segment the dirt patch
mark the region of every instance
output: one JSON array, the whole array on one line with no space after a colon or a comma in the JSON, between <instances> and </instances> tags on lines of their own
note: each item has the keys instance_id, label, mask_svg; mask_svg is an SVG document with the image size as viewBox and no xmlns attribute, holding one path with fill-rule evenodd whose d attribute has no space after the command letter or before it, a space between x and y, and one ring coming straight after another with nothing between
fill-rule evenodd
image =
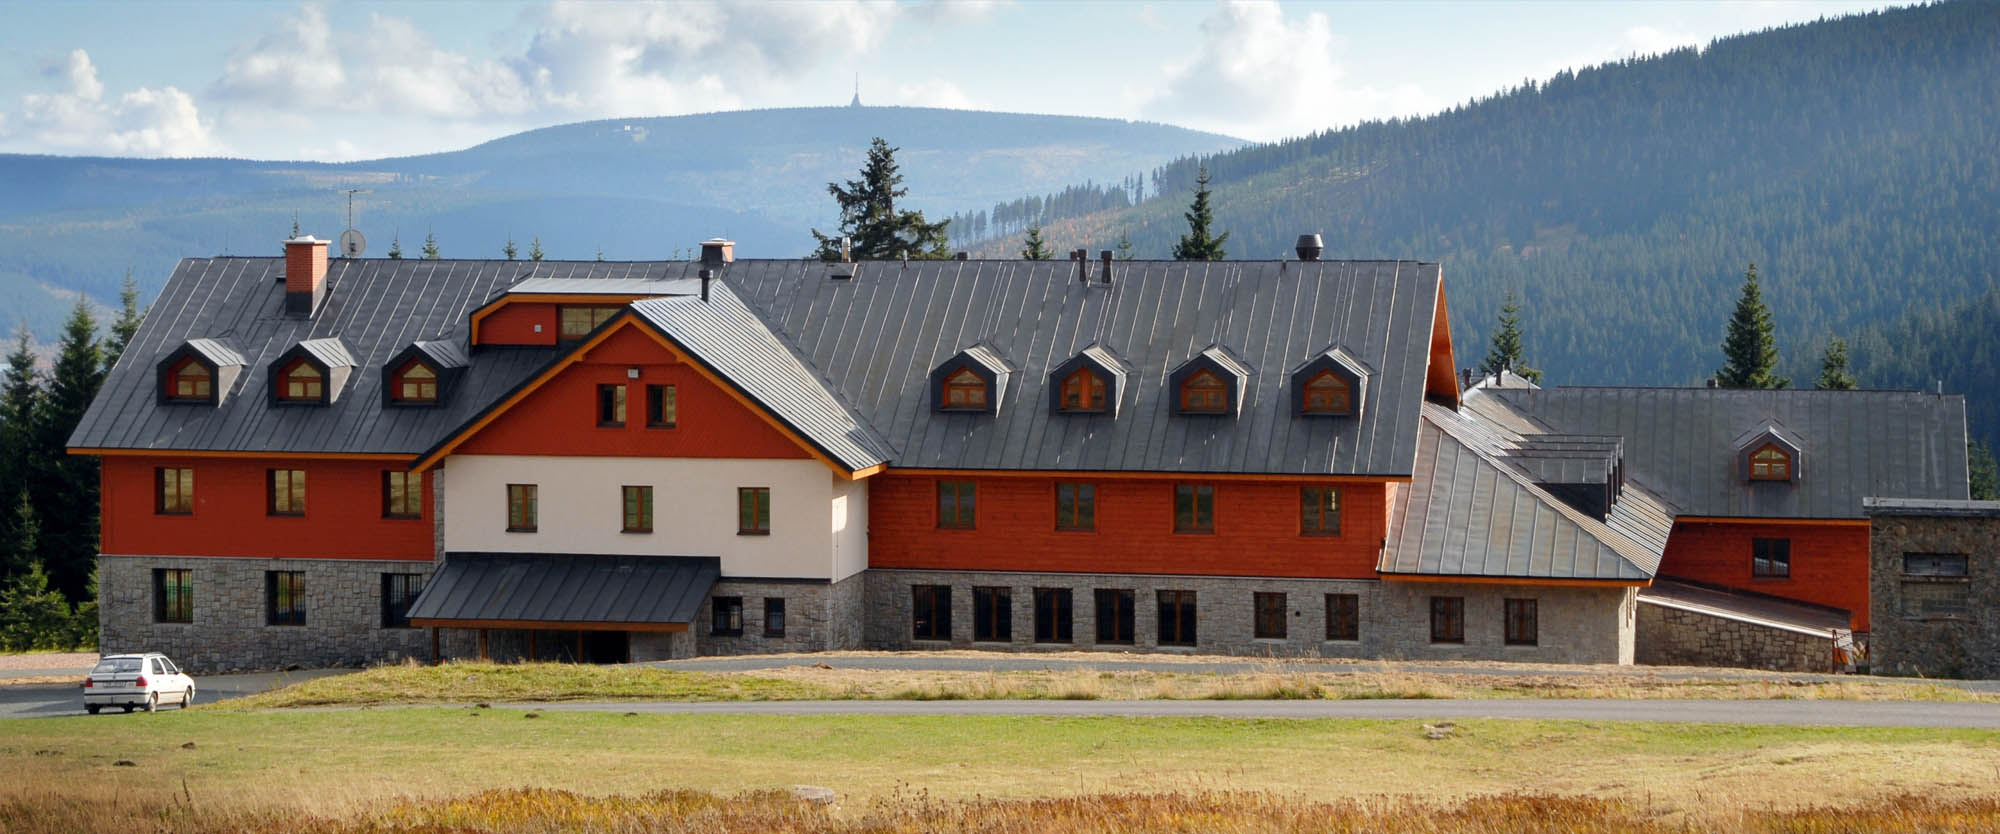
<instances>
[{"instance_id":1,"label":"dirt patch","mask_svg":"<svg viewBox=\"0 0 2000 834\"><path fill-rule=\"evenodd\" d=\"M38 652L21 654L0 654L0 672L10 672L48 670L86 669L93 666L98 662L99 654L95 652Z\"/></svg>"}]
</instances>

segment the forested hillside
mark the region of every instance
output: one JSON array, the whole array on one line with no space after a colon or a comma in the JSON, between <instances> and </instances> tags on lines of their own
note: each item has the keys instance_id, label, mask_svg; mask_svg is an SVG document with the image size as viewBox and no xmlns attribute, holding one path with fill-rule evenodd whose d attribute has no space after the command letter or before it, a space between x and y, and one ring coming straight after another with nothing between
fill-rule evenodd
<instances>
[{"instance_id":1,"label":"forested hillside","mask_svg":"<svg viewBox=\"0 0 2000 834\"><path fill-rule=\"evenodd\" d=\"M1147 201L1130 209L1044 222L1042 236L1053 250L1109 248L1127 234L1141 257L1164 257L1187 225L1182 218L1200 166L1212 175L1217 229L1229 231L1231 258L1288 257L1297 234L1322 232L1330 257L1406 257L1443 260L1460 354L1468 365L1482 355L1503 294L1511 287L1522 299L1528 358L1556 384L1692 384L1718 368L1724 326L1747 265L1755 261L1776 320L1786 373L1812 380L1820 350L1830 337L1897 320L1914 307L1964 299L1995 285L2000 263L2000 3L1953 3L1855 16L1718 40L1710 46L1567 73L1428 118L1367 124L1275 144L1183 159L1154 171ZM992 254L1019 250L1017 237L982 246ZM1908 379L1930 379L1941 372L1911 368Z\"/></svg>"},{"instance_id":2,"label":"forested hillside","mask_svg":"<svg viewBox=\"0 0 2000 834\"><path fill-rule=\"evenodd\" d=\"M1967 397L1971 434L1991 445L2000 445L2000 288L1990 288L1976 296L1953 304L1940 304L1924 298L1913 301L1912 310L1896 320L1864 328L1852 342L1853 370L1862 387L1899 387L1964 393Z\"/></svg>"}]
</instances>

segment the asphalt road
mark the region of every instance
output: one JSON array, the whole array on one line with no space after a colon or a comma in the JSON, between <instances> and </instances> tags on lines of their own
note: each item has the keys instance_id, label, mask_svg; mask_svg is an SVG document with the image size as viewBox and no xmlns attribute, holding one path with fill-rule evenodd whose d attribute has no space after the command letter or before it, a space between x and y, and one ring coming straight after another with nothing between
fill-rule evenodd
<instances>
[{"instance_id":1,"label":"asphalt road","mask_svg":"<svg viewBox=\"0 0 2000 834\"><path fill-rule=\"evenodd\" d=\"M84 715L79 674L77 683L0 685L0 718L13 718ZM353 670L334 669L204 676L195 677L197 703L229 699L257 693L313 678L345 673ZM101 714L105 718L122 715L122 711L114 709ZM162 708L162 712L171 712L173 708Z\"/></svg>"}]
</instances>

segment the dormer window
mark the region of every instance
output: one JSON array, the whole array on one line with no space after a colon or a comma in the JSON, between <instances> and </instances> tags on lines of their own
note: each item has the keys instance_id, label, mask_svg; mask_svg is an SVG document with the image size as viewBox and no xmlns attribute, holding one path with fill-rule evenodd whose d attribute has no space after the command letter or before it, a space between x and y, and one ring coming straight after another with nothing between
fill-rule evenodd
<instances>
[{"instance_id":1,"label":"dormer window","mask_svg":"<svg viewBox=\"0 0 2000 834\"><path fill-rule=\"evenodd\" d=\"M1348 414L1351 410L1351 387L1347 381L1329 369L1320 372L1306 383L1302 411L1309 414Z\"/></svg>"},{"instance_id":2,"label":"dormer window","mask_svg":"<svg viewBox=\"0 0 2000 834\"><path fill-rule=\"evenodd\" d=\"M1204 369L1192 374L1182 382L1179 394L1181 412L1190 413L1223 413L1227 412L1228 386L1218 375Z\"/></svg>"},{"instance_id":3,"label":"dormer window","mask_svg":"<svg viewBox=\"0 0 2000 834\"><path fill-rule=\"evenodd\" d=\"M395 401L403 403L422 404L429 404L437 402L437 372L421 361L413 360L402 368L396 376L393 385L393 396Z\"/></svg>"},{"instance_id":4,"label":"dormer window","mask_svg":"<svg viewBox=\"0 0 2000 834\"><path fill-rule=\"evenodd\" d=\"M324 375L316 368L301 358L288 366L281 374L280 386L278 390L278 399L287 402L307 402L318 403L324 400Z\"/></svg>"},{"instance_id":5,"label":"dormer window","mask_svg":"<svg viewBox=\"0 0 2000 834\"><path fill-rule=\"evenodd\" d=\"M962 367L947 377L945 382L943 407L947 409L983 410L987 408L988 400L985 380L970 368Z\"/></svg>"},{"instance_id":6,"label":"dormer window","mask_svg":"<svg viewBox=\"0 0 2000 834\"><path fill-rule=\"evenodd\" d=\"M213 375L209 368L190 356L184 359L170 370L167 388L168 396L173 399L207 401L211 399L213 390Z\"/></svg>"},{"instance_id":7,"label":"dormer window","mask_svg":"<svg viewBox=\"0 0 2000 834\"><path fill-rule=\"evenodd\" d=\"M565 306L558 307L559 325L559 340L568 341L579 340L585 337L597 327L614 316L622 308L614 306Z\"/></svg>"},{"instance_id":8,"label":"dormer window","mask_svg":"<svg viewBox=\"0 0 2000 834\"><path fill-rule=\"evenodd\" d=\"M1064 379L1061 385L1060 410L1068 412L1103 412L1106 407L1106 385L1103 378L1088 368L1080 368Z\"/></svg>"},{"instance_id":9,"label":"dormer window","mask_svg":"<svg viewBox=\"0 0 2000 834\"><path fill-rule=\"evenodd\" d=\"M1791 481L1791 456L1774 443L1765 445L1752 454L1750 460L1750 480Z\"/></svg>"}]
</instances>

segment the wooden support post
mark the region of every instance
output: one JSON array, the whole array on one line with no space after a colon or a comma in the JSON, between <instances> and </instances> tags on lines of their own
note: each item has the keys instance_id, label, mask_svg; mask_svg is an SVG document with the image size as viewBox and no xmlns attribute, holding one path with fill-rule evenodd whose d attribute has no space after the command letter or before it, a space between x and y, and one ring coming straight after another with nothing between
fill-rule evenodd
<instances>
[{"instance_id":1,"label":"wooden support post","mask_svg":"<svg viewBox=\"0 0 2000 834\"><path fill-rule=\"evenodd\" d=\"M478 647L479 657L482 662L488 660L488 629L480 629L478 635Z\"/></svg>"},{"instance_id":2,"label":"wooden support post","mask_svg":"<svg viewBox=\"0 0 2000 834\"><path fill-rule=\"evenodd\" d=\"M534 663L537 659L537 653L536 632L532 629L528 631L528 660Z\"/></svg>"},{"instance_id":3,"label":"wooden support post","mask_svg":"<svg viewBox=\"0 0 2000 834\"><path fill-rule=\"evenodd\" d=\"M584 630L578 630L577 633L575 658L575 662L580 663L586 662L584 652Z\"/></svg>"},{"instance_id":4,"label":"wooden support post","mask_svg":"<svg viewBox=\"0 0 2000 834\"><path fill-rule=\"evenodd\" d=\"M441 663L441 657L439 631L437 627L431 627L431 645L434 665Z\"/></svg>"}]
</instances>

